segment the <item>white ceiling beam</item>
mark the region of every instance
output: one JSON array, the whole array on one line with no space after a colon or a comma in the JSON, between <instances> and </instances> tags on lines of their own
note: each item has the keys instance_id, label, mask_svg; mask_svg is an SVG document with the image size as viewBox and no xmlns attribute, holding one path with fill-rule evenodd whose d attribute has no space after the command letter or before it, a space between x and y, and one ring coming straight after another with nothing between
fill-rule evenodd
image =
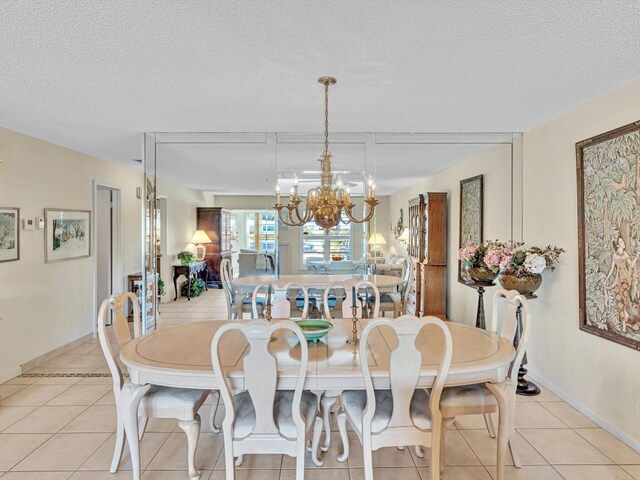
<instances>
[{"instance_id":1,"label":"white ceiling beam","mask_svg":"<svg viewBox=\"0 0 640 480\"><path fill-rule=\"evenodd\" d=\"M154 134L156 135L156 143L182 143L186 144L209 143L219 143L223 144L227 143L250 144L267 144L267 133L263 133L219 132L159 132Z\"/></svg>"},{"instance_id":2,"label":"white ceiling beam","mask_svg":"<svg viewBox=\"0 0 640 480\"><path fill-rule=\"evenodd\" d=\"M493 133L472 132L468 133L375 133L376 144L512 144L513 132L501 133Z\"/></svg>"}]
</instances>

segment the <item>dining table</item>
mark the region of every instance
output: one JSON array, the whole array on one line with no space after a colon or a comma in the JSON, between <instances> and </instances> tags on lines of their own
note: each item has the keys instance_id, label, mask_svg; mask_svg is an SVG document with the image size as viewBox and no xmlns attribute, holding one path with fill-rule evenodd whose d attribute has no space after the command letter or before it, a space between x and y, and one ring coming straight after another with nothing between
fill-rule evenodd
<instances>
[{"instance_id":1,"label":"dining table","mask_svg":"<svg viewBox=\"0 0 640 480\"><path fill-rule=\"evenodd\" d=\"M214 320L187 323L160 329L136 338L122 347L119 357L129 371L130 379L122 397L125 416L137 415L141 394L137 391L152 385L209 390L218 390L220 381L214 374L211 358L211 345L214 334L221 325L232 320ZM365 390L365 385L360 365L359 349L345 342L352 336L352 323L350 319L334 319L332 330L317 343L309 343L309 357L304 388L316 394L322 407L324 440L320 445L321 433L314 432L311 449L312 461L319 466L323 465L317 450L327 451L331 437L329 414L331 406L344 390ZM511 342L489 331L453 321L445 321L453 340L452 360L445 386L453 386L504 382L507 377L509 368L515 356L515 350ZM392 328L381 326L370 334L367 351L374 389L390 389L389 358L396 345L396 338ZM293 390L297 381L301 348L297 338L283 330L269 346L278 366L277 388L281 390ZM433 384L443 352L444 336L440 329L432 325L424 327L415 342L422 354L422 366L416 388L430 388ZM232 389L239 391L244 389L243 357L248 354L248 344L242 334L236 331L228 333L220 347L221 363ZM128 429L126 436L131 456L134 480L139 480L140 468L137 422L124 422ZM515 394L512 398L499 398L500 420L512 418L515 405ZM499 442L499 459L505 459L507 442ZM498 480L504 479L504 466L498 464ZM358 330L362 331L368 320L359 320ZM501 424L498 430L504 434L508 427ZM505 389L504 397L511 397Z\"/></svg>"}]
</instances>

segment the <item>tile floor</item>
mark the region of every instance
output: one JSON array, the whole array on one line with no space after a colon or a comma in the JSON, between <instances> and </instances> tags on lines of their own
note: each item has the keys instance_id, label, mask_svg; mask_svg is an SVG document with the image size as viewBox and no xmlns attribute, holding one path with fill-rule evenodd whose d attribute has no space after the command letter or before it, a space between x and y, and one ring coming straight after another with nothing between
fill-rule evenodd
<instances>
[{"instance_id":1,"label":"tile floor","mask_svg":"<svg viewBox=\"0 0 640 480\"><path fill-rule=\"evenodd\" d=\"M115 425L114 404L109 377L19 377L0 385L0 480L85 480L132 478L126 448L120 470L115 476L108 473L113 449ZM524 466L520 470L508 466L508 479L517 480L640 480L640 455L549 392L543 391L540 396L529 398L518 397L516 427L520 454ZM462 417L447 435L445 480L490 480L495 477L495 442L487 435L482 417ZM174 420L151 420L141 444L141 457L145 480L186 479L186 439ZM201 297L188 302L183 299L162 305L159 328L200 319L226 318L226 306L221 291L211 290ZM89 342L58 356L28 372L42 374L71 373L84 374L108 372L98 342ZM402 451L392 448L374 453L375 480L417 480L429 478L428 462L418 458L408 449ZM325 456L325 467L317 470L308 462L307 479L359 480L363 478L362 456L357 439L352 438L352 452L348 462L341 464L336 460L340 438L334 430L331 449ZM293 480L295 463L290 457L272 456L247 456L237 475L238 480ZM197 458L202 480L223 480L224 472L221 435L213 434L203 422ZM207 418L210 405L205 405L202 417Z\"/></svg>"}]
</instances>

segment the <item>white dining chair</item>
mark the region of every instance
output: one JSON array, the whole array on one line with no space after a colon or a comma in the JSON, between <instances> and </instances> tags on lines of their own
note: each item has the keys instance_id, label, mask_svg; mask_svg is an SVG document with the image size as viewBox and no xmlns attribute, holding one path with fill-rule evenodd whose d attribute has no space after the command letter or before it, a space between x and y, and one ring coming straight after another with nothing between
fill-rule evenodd
<instances>
[{"instance_id":1,"label":"white dining chair","mask_svg":"<svg viewBox=\"0 0 640 480\"><path fill-rule=\"evenodd\" d=\"M380 311L383 317L385 316L385 312L393 312L393 318L396 318L406 313L406 305L411 278L413 274L413 260L407 256L403 261L402 280L400 289L396 292L382 293L380 296ZM369 302L371 308L372 299L370 297Z\"/></svg>"},{"instance_id":2,"label":"white dining chair","mask_svg":"<svg viewBox=\"0 0 640 480\"><path fill-rule=\"evenodd\" d=\"M440 405L443 418L442 438L457 416L483 414L491 437L495 436L491 415L499 411L498 445L502 442L508 442L509 449L515 466L519 468L521 464L516 448L515 433L513 422L513 411L518 379L518 371L525 353L530 333L530 324L531 316L527 300L515 290L508 291L500 288L494 295L490 331L497 333L498 329L498 310L502 303L506 306L499 333L501 337L513 343L518 325L516 312L521 309L522 328L521 337L516 349L516 355L510 367L508 376L505 381L498 383L479 384L446 388L443 393ZM499 406L503 398L512 403L513 408L505 409ZM504 465L504 459L498 459L498 465ZM509 419L505 411L512 412Z\"/></svg>"},{"instance_id":3,"label":"white dining chair","mask_svg":"<svg viewBox=\"0 0 640 480\"><path fill-rule=\"evenodd\" d=\"M323 295L323 302L325 318L330 321L334 318L332 312L334 310L340 312L343 318L352 318L353 296L355 290L357 314L357 318L363 318L362 303L359 296L362 289L363 291L365 302L369 294L368 289L373 290L373 306L369 315L370 319L379 317L380 301L380 293L376 285L368 281L354 281L336 282L332 282L326 288ZM330 307L330 297L332 290L336 300L335 310ZM344 291L344 298L340 304L340 296L337 292Z\"/></svg>"},{"instance_id":4,"label":"white dining chair","mask_svg":"<svg viewBox=\"0 0 640 480\"><path fill-rule=\"evenodd\" d=\"M199 479L200 474L195 465L195 456L200 428L200 418L198 411L208 396L212 392L212 404L210 422L212 430L219 431L214 422L218 401L218 392L214 391L165 387L152 385L142 397L137 412L127 412L123 395L129 383L124 381L121 369L111 342L111 334L107 328L109 313L113 311L113 333L120 348L133 339L124 312L124 305L130 300L134 318L133 327L135 337L139 336L141 331L139 301L133 293L128 292L120 295L113 295L103 301L98 316L98 338L113 380L113 390L115 399L117 424L115 448L110 470L114 474L118 469L125 442L125 422L135 422L140 425L134 429L139 432L137 444L143 437L148 418L164 418L177 419L179 427L186 433L188 446L188 459L189 477L194 480ZM139 452L130 452L134 479L139 479L140 473Z\"/></svg>"},{"instance_id":5,"label":"white dining chair","mask_svg":"<svg viewBox=\"0 0 640 480\"><path fill-rule=\"evenodd\" d=\"M300 319L306 319L308 315L309 305L309 295L307 290L304 286L294 283L289 283L281 287L277 286L276 284L260 283L255 288L252 295L252 312L253 318L260 318L262 315L258 307L266 305L265 301L271 300L271 318L285 319L292 318L292 313L293 309L297 309L297 300L301 291L303 298L303 305ZM268 295L269 286L271 287L272 295L272 300L260 295ZM257 302L262 301L262 303Z\"/></svg>"},{"instance_id":6,"label":"white dining chair","mask_svg":"<svg viewBox=\"0 0 640 480\"><path fill-rule=\"evenodd\" d=\"M250 297L236 293L232 284L231 261L228 259L223 259L220 264L221 278L227 305L227 317L230 319L242 319L245 313L252 315L252 299ZM264 300L260 299L258 302L258 311L262 314Z\"/></svg>"},{"instance_id":7,"label":"white dining chair","mask_svg":"<svg viewBox=\"0 0 640 480\"><path fill-rule=\"evenodd\" d=\"M338 414L338 425L343 446L343 452L337 459L342 462L348 459L350 450L347 428L347 420L362 444L363 450L365 480L373 480L372 452L384 447L414 445L431 449L430 468L431 480L440 479L441 417L439 405L442 392L451 363L452 353L452 340L449 330L443 321L436 317L417 317L406 315L395 320L379 319L370 321L362 333L359 346L359 357L366 390L345 390L341 396L341 408ZM374 389L369 365L366 360L370 334L380 334L379 327L388 327L393 330L397 339L397 346L389 355L389 390ZM423 328L430 325L440 328L443 335L442 356L431 391L416 388L422 365L422 353L416 345L416 339Z\"/></svg>"},{"instance_id":8,"label":"white dining chair","mask_svg":"<svg viewBox=\"0 0 640 480\"><path fill-rule=\"evenodd\" d=\"M225 415L222 425L226 474L226 480L234 480L236 459L241 462L244 454L284 454L296 458L296 480L304 479L305 447L308 433L314 422L321 422L320 418L316 418L317 398L314 394L303 390L308 366L308 346L302 330L293 322L288 320L272 323L255 319L241 323L226 323L217 330L212 341L211 354L213 366L225 407ZM220 362L219 346L224 335L232 331L240 331L248 341L251 350L243 360L245 390L234 394ZM269 351L269 344L274 332L281 329L290 330L297 338L296 353L299 363L294 390L278 390L278 359Z\"/></svg>"}]
</instances>

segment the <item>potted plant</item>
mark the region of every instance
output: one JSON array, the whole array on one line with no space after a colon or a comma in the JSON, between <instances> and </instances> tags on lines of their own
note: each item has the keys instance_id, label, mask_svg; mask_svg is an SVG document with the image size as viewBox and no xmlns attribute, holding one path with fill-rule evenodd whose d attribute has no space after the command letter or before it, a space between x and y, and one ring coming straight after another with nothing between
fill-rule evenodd
<instances>
[{"instance_id":1,"label":"potted plant","mask_svg":"<svg viewBox=\"0 0 640 480\"><path fill-rule=\"evenodd\" d=\"M462 263L468 276L473 282L491 284L499 274L501 266L505 256L509 252L509 248L503 243L496 240L492 241L486 241L479 244L470 243L459 250L458 258Z\"/></svg>"},{"instance_id":2,"label":"potted plant","mask_svg":"<svg viewBox=\"0 0 640 480\"><path fill-rule=\"evenodd\" d=\"M502 287L508 290L515 290L526 295L531 295L539 288L542 282L542 278L541 273L547 268L554 269L559 257L565 250L549 245L542 249L538 247L531 247L527 249L519 248L521 244L515 248L511 254L505 257L506 266L500 278L500 283Z\"/></svg>"},{"instance_id":3,"label":"potted plant","mask_svg":"<svg viewBox=\"0 0 640 480\"><path fill-rule=\"evenodd\" d=\"M185 282L182 286L181 292L183 296L196 297L200 296L201 292L205 290L206 286L204 280L198 278L191 281L191 287L189 292L189 282Z\"/></svg>"},{"instance_id":4,"label":"potted plant","mask_svg":"<svg viewBox=\"0 0 640 480\"><path fill-rule=\"evenodd\" d=\"M192 252L186 251L181 251L181 252L177 254L177 257L180 261L182 265L190 265L194 261L196 257L195 256Z\"/></svg>"}]
</instances>

